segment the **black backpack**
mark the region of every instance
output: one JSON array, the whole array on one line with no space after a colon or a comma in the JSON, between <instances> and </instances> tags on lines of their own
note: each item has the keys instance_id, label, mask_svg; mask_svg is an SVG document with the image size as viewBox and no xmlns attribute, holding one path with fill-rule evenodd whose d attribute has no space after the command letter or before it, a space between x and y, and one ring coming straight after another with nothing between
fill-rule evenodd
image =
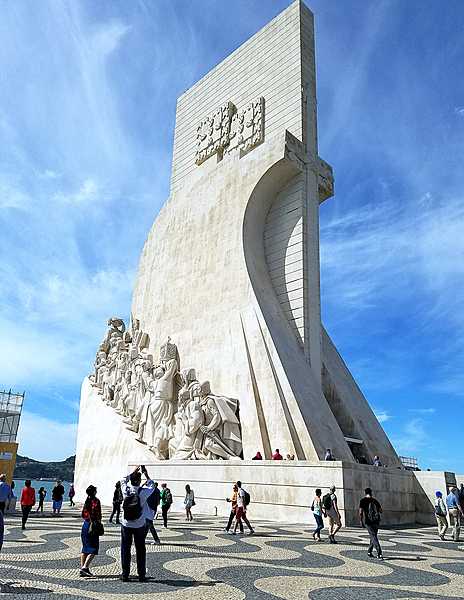
<instances>
[{"instance_id":1,"label":"black backpack","mask_svg":"<svg viewBox=\"0 0 464 600\"><path fill-rule=\"evenodd\" d=\"M377 503L375 501L371 500L369 504L366 517L366 521L369 521L370 524L374 524L374 525L379 523L381 518Z\"/></svg>"},{"instance_id":2,"label":"black backpack","mask_svg":"<svg viewBox=\"0 0 464 600\"><path fill-rule=\"evenodd\" d=\"M173 501L171 492L169 488L166 488L165 492L164 497L165 504L169 506L171 505Z\"/></svg>"},{"instance_id":3,"label":"black backpack","mask_svg":"<svg viewBox=\"0 0 464 600\"><path fill-rule=\"evenodd\" d=\"M149 496L147 500L147 504L149 508L155 511L157 508L160 502L160 492L158 488L155 488L151 495Z\"/></svg>"},{"instance_id":4,"label":"black backpack","mask_svg":"<svg viewBox=\"0 0 464 600\"><path fill-rule=\"evenodd\" d=\"M139 489L135 493L133 492L124 497L123 504L123 510L124 518L129 521L134 521L140 518L142 514L142 508L139 493Z\"/></svg>"},{"instance_id":5,"label":"black backpack","mask_svg":"<svg viewBox=\"0 0 464 600\"><path fill-rule=\"evenodd\" d=\"M243 498L244 506L246 507L250 504L251 500L250 494L245 490L243 490L244 494Z\"/></svg>"},{"instance_id":6,"label":"black backpack","mask_svg":"<svg viewBox=\"0 0 464 600\"><path fill-rule=\"evenodd\" d=\"M328 493L323 496L322 501L323 508L326 510L330 510L332 507L332 500L331 495L332 494Z\"/></svg>"}]
</instances>

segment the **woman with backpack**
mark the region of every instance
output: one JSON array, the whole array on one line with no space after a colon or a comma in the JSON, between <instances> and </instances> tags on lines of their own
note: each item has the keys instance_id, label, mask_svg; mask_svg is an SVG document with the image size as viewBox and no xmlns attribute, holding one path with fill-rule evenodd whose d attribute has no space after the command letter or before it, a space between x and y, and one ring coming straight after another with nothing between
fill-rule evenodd
<instances>
[{"instance_id":1,"label":"woman with backpack","mask_svg":"<svg viewBox=\"0 0 464 600\"><path fill-rule=\"evenodd\" d=\"M320 532L324 528L323 515L324 513L321 496L322 494L322 489L316 489L314 498L312 504L311 509L313 513L315 521L317 526L312 535L314 540L319 542L321 541Z\"/></svg>"},{"instance_id":2,"label":"woman with backpack","mask_svg":"<svg viewBox=\"0 0 464 600\"><path fill-rule=\"evenodd\" d=\"M441 491L437 491L436 494L435 508L434 509L437 522L439 538L444 541L445 535L448 528L447 513L447 509L446 504L443 499Z\"/></svg>"},{"instance_id":3,"label":"woman with backpack","mask_svg":"<svg viewBox=\"0 0 464 600\"><path fill-rule=\"evenodd\" d=\"M163 520L163 524L164 528L167 528L168 518L168 512L171 506L173 501L171 492L166 483L162 483L161 488L160 498L161 502L161 507Z\"/></svg>"},{"instance_id":4,"label":"woman with backpack","mask_svg":"<svg viewBox=\"0 0 464 600\"><path fill-rule=\"evenodd\" d=\"M194 495L194 491L191 489L189 484L186 484L185 488L186 492L186 496L185 497L184 502L186 513L186 520L188 521L192 521L193 517L191 512L191 508L195 505Z\"/></svg>"},{"instance_id":5,"label":"woman with backpack","mask_svg":"<svg viewBox=\"0 0 464 600\"><path fill-rule=\"evenodd\" d=\"M79 573L81 577L91 577L93 576L89 569L90 564L99 551L99 536L103 534L103 527L101 521L102 517L100 500L96 496L97 488L91 484L86 490L87 497L84 503L82 513L83 523L81 533L82 544L81 557L81 565Z\"/></svg>"}]
</instances>

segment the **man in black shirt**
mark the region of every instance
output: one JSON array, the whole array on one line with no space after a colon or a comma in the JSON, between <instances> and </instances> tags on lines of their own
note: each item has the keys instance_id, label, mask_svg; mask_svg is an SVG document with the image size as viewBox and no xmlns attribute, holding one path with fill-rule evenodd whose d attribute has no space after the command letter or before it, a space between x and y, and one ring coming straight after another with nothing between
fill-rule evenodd
<instances>
[{"instance_id":1,"label":"man in black shirt","mask_svg":"<svg viewBox=\"0 0 464 600\"><path fill-rule=\"evenodd\" d=\"M52 491L53 509L53 515L59 515L61 510L65 490L60 480L57 480L56 484Z\"/></svg>"},{"instance_id":2,"label":"man in black shirt","mask_svg":"<svg viewBox=\"0 0 464 600\"><path fill-rule=\"evenodd\" d=\"M383 560L382 550L378 538L378 532L382 510L380 503L372 496L372 490L369 488L365 488L365 497L361 499L359 507L359 513L360 523L362 527L366 527L369 533L370 539L370 544L368 550L368 556L373 558L373 548L375 548L377 552L377 557L381 560Z\"/></svg>"}]
</instances>

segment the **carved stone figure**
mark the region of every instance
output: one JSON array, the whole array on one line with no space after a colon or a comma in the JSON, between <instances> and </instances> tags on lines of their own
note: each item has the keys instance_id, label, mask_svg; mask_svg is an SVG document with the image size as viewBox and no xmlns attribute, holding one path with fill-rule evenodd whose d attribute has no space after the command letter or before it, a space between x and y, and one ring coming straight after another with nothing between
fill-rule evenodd
<instances>
[{"instance_id":1,"label":"carved stone figure","mask_svg":"<svg viewBox=\"0 0 464 600\"><path fill-rule=\"evenodd\" d=\"M154 387L153 396L148 409L146 423L144 428L143 439L158 459L168 459L168 454L169 440L173 437L174 395L174 381L177 371L177 362L174 358L167 362L165 367L161 366L157 366L154 371Z\"/></svg>"},{"instance_id":2,"label":"carved stone figure","mask_svg":"<svg viewBox=\"0 0 464 600\"><path fill-rule=\"evenodd\" d=\"M240 424L236 414L238 406L238 401L234 399L218 396L211 394L209 382L204 382L201 386L201 396L200 405L204 415L204 424L199 427L203 435L202 451L206 458L211 459L226 459L240 456L242 449Z\"/></svg>"},{"instance_id":3,"label":"carved stone figure","mask_svg":"<svg viewBox=\"0 0 464 600\"><path fill-rule=\"evenodd\" d=\"M160 349L159 364L153 369L153 357L148 352L149 337L141 330L139 320L131 317L130 331L126 331L124 321L115 317L108 320L108 330L96 356L94 374L90 376L93 385L97 387L103 401L120 414L128 429L136 433L136 440L147 445L157 459L164 460L170 458L196 460L213 459L224 459L241 456L240 426L237 415L238 400L212 395L208 382L199 383L195 369L191 368L179 371L180 360L177 347L169 337Z\"/></svg>"}]
</instances>

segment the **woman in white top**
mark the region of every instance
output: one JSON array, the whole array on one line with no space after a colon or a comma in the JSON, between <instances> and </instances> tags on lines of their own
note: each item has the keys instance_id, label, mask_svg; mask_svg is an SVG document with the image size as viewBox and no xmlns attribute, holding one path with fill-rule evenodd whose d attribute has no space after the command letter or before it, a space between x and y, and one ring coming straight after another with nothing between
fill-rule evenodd
<instances>
[{"instance_id":1,"label":"woman in white top","mask_svg":"<svg viewBox=\"0 0 464 600\"><path fill-rule=\"evenodd\" d=\"M186 513L186 520L188 521L192 521L193 517L191 512L191 508L195 505L194 494L194 492L190 487L188 483L185 487L186 492L186 496L185 497L184 502Z\"/></svg>"}]
</instances>

